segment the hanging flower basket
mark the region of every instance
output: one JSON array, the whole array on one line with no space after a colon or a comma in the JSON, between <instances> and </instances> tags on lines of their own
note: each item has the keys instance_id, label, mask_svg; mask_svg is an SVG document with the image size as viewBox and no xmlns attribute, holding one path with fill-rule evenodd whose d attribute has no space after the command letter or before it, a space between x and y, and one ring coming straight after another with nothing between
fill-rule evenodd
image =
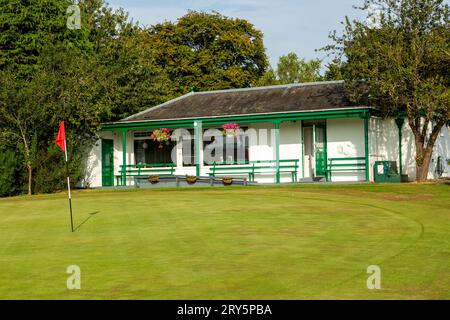
<instances>
[{"instance_id":1,"label":"hanging flower basket","mask_svg":"<svg viewBox=\"0 0 450 320\"><path fill-rule=\"evenodd\" d=\"M227 137L235 137L240 135L240 131L241 129L239 125L235 123L229 123L221 126L223 130L223 135Z\"/></svg>"},{"instance_id":2,"label":"hanging flower basket","mask_svg":"<svg viewBox=\"0 0 450 320\"><path fill-rule=\"evenodd\" d=\"M223 185L228 186L232 185L233 183L233 178L224 178L222 179Z\"/></svg>"},{"instance_id":3,"label":"hanging flower basket","mask_svg":"<svg viewBox=\"0 0 450 320\"><path fill-rule=\"evenodd\" d=\"M186 182L191 185L196 183L198 179L198 177L194 176L186 175Z\"/></svg>"},{"instance_id":4,"label":"hanging flower basket","mask_svg":"<svg viewBox=\"0 0 450 320\"><path fill-rule=\"evenodd\" d=\"M149 176L148 181L152 184L154 184L159 183L160 179L160 177L158 176Z\"/></svg>"},{"instance_id":5,"label":"hanging flower basket","mask_svg":"<svg viewBox=\"0 0 450 320\"><path fill-rule=\"evenodd\" d=\"M152 140L159 143L159 148L163 148L164 145L168 145L170 140L171 140L171 131L166 128L160 128L162 129L157 129L153 130L151 137Z\"/></svg>"}]
</instances>

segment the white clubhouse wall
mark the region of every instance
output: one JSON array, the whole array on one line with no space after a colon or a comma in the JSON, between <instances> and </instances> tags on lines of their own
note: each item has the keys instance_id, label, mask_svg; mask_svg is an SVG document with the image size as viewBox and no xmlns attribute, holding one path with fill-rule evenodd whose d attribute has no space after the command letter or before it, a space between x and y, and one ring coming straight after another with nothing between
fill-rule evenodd
<instances>
[{"instance_id":1,"label":"white clubhouse wall","mask_svg":"<svg viewBox=\"0 0 450 320\"><path fill-rule=\"evenodd\" d=\"M123 162L122 139L121 133L113 132L102 132L98 135L100 139L96 142L87 159L85 179L81 184L85 187L102 187L102 150L101 139L111 139L114 143L114 173L117 175ZM134 147L133 132L127 132L127 147L126 158L127 164L134 163ZM132 185L132 181L127 181L127 185ZM114 182L115 184L115 177Z\"/></svg>"},{"instance_id":2,"label":"white clubhouse wall","mask_svg":"<svg viewBox=\"0 0 450 320\"><path fill-rule=\"evenodd\" d=\"M271 123L256 123L249 126L249 161L268 160L272 160L276 158L275 139L275 134L274 125ZM284 122L280 125L279 140L279 152L281 160L299 160L298 177L301 177L302 169L301 156L302 152L301 121L287 121L289 122ZM255 175L255 180L261 183L276 183L274 175L261 175ZM291 176L288 172L287 174L281 174L280 181L282 182L292 182Z\"/></svg>"},{"instance_id":3,"label":"white clubhouse wall","mask_svg":"<svg viewBox=\"0 0 450 320\"><path fill-rule=\"evenodd\" d=\"M327 158L333 158L365 157L364 123L363 119L357 118L347 118L343 119L331 119L327 120ZM347 181L351 182L360 181L365 181L365 171L357 171L355 172L337 172L332 174L332 182L340 182Z\"/></svg>"},{"instance_id":4,"label":"white clubhouse wall","mask_svg":"<svg viewBox=\"0 0 450 320\"><path fill-rule=\"evenodd\" d=\"M370 134L369 138L370 144L370 152L371 168L375 160L383 160L396 161L399 168L399 152L398 129L394 119L390 119L372 118L370 124ZM443 127L439 135L433 150L432 160L430 164L428 175L428 179L432 179L436 178L436 166L438 157L441 156L444 163L444 177L449 177L450 168L447 163L450 158L450 129L447 127ZM403 174L407 174L410 181L414 181L416 177L415 166L415 145L414 136L406 120L402 129L402 154Z\"/></svg>"},{"instance_id":5,"label":"white clubhouse wall","mask_svg":"<svg viewBox=\"0 0 450 320\"><path fill-rule=\"evenodd\" d=\"M432 179L436 177L435 173L437 162L438 157L441 156L443 160L444 170L443 177L450 177L450 166L448 163L450 160L450 127L444 126L441 130L437 141L433 151L432 161L430 165L428 176L429 179Z\"/></svg>"},{"instance_id":6,"label":"white clubhouse wall","mask_svg":"<svg viewBox=\"0 0 450 320\"><path fill-rule=\"evenodd\" d=\"M280 151L280 160L299 160L299 166L297 174L298 179L303 178L302 173L302 168L303 164L302 157L302 136L301 121L291 122L287 122L281 123L280 128L280 137L279 135L280 145L279 149ZM281 175L281 182L292 182L291 174L287 173Z\"/></svg>"},{"instance_id":7,"label":"white clubhouse wall","mask_svg":"<svg viewBox=\"0 0 450 320\"><path fill-rule=\"evenodd\" d=\"M85 175L84 179L80 183L80 187L88 187L86 188L95 187L100 187L102 184L102 161L101 140L97 140L90 152L87 159L85 167Z\"/></svg>"}]
</instances>

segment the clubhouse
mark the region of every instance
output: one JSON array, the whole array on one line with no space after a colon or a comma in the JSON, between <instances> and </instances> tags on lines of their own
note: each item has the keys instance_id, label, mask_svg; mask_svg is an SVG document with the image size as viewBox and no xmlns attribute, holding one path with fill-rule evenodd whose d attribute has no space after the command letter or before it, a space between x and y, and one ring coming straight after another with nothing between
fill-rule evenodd
<instances>
[{"instance_id":1,"label":"clubhouse","mask_svg":"<svg viewBox=\"0 0 450 320\"><path fill-rule=\"evenodd\" d=\"M381 118L376 110L365 103L352 103L348 98L343 81L323 82L189 93L116 122L104 124L100 133L98 143L94 146L87 162L86 187L134 186L137 177L144 178L152 176L182 176L244 179L251 183L354 182L411 180L415 178L415 147L413 133L402 118ZM449 128L444 127L439 137L428 176L448 175L448 166L450 139Z\"/></svg>"}]
</instances>

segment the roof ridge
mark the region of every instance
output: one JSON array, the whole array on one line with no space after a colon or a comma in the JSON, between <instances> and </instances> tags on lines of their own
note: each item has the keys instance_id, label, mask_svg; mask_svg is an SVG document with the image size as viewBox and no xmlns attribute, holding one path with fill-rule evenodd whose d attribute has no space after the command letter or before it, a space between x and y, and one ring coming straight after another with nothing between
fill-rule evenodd
<instances>
[{"instance_id":1,"label":"roof ridge","mask_svg":"<svg viewBox=\"0 0 450 320\"><path fill-rule=\"evenodd\" d=\"M218 93L237 92L248 91L265 90L285 88L300 87L315 86L319 85L336 84L344 83L346 81L342 80L335 80L331 81L322 81L310 82L298 83L286 84L266 86L253 87L243 88L236 88L216 90L204 91L194 92L194 94L203 94Z\"/></svg>"}]
</instances>

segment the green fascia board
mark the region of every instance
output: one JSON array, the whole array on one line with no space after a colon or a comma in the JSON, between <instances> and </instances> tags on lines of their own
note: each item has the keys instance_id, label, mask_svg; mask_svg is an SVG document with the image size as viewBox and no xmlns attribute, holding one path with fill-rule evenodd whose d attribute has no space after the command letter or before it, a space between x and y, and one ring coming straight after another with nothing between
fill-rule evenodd
<instances>
[{"instance_id":1,"label":"green fascia board","mask_svg":"<svg viewBox=\"0 0 450 320\"><path fill-rule=\"evenodd\" d=\"M306 120L325 119L348 118L369 118L371 113L371 108L361 108L359 109L334 110L328 111L302 112L294 113L271 114L232 116L216 117L212 118L184 119L154 120L138 122L123 122L107 123L103 124L101 130L104 131L140 130L164 127L165 126L169 126L172 128L193 128L194 121L202 121L203 127L223 124L229 122L238 122L241 124L266 122L279 123L283 121Z\"/></svg>"}]
</instances>

